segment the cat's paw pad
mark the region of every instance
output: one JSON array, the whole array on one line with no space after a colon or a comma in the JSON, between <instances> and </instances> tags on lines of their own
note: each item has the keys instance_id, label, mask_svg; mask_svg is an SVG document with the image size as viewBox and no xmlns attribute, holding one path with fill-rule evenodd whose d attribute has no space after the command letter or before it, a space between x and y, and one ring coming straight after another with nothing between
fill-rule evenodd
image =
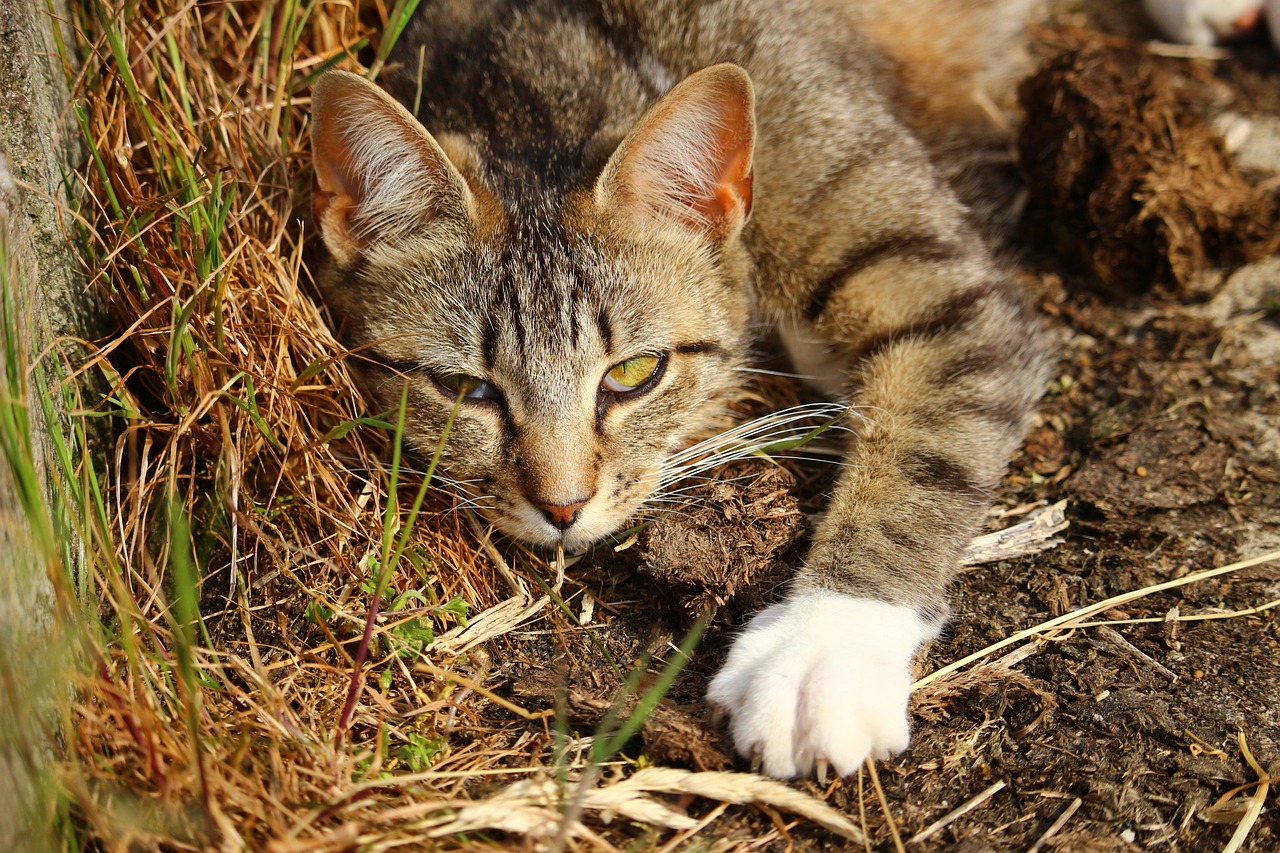
<instances>
[{"instance_id":1,"label":"cat's paw pad","mask_svg":"<svg viewBox=\"0 0 1280 853\"><path fill-rule=\"evenodd\" d=\"M789 778L832 767L841 777L855 772L868 755L881 759L906 748L909 741L907 705L910 690L909 663L916 648L936 632L912 609L880 601L812 590L796 595L759 613L736 640L725 665L709 685L707 697L715 707L731 715L730 730L736 750L774 777Z\"/></svg>"}]
</instances>

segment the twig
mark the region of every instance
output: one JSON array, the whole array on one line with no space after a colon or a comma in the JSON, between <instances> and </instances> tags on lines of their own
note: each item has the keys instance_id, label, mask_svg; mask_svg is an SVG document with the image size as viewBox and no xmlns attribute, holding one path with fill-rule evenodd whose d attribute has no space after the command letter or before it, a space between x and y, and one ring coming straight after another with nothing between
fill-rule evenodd
<instances>
[{"instance_id":1,"label":"twig","mask_svg":"<svg viewBox=\"0 0 1280 853\"><path fill-rule=\"evenodd\" d=\"M1100 626L1097 631L1098 635L1108 642L1138 658L1157 671L1171 680L1176 682L1178 675L1136 647L1122 635L1110 627Z\"/></svg>"},{"instance_id":2,"label":"twig","mask_svg":"<svg viewBox=\"0 0 1280 853\"><path fill-rule=\"evenodd\" d=\"M1082 798L1076 797L1063 811L1054 822L1029 849L1027 853L1039 853L1047 841L1051 838L1060 830L1082 805Z\"/></svg>"},{"instance_id":3,"label":"twig","mask_svg":"<svg viewBox=\"0 0 1280 853\"><path fill-rule=\"evenodd\" d=\"M1174 580L1123 593L1044 622L1009 636L981 650L932 672L914 683L911 689L916 690L989 655L998 650L1059 627L1074 627L1086 618L1117 606L1155 593L1177 588L1265 563L1280 560L1280 550L1272 552L1217 568L1194 573Z\"/></svg>"},{"instance_id":4,"label":"twig","mask_svg":"<svg viewBox=\"0 0 1280 853\"><path fill-rule=\"evenodd\" d=\"M997 793L1006 787L1006 782L1002 780L990 786L963 804L927 826L909 839L908 843L917 843L925 840L933 836L955 820L983 805Z\"/></svg>"},{"instance_id":5,"label":"twig","mask_svg":"<svg viewBox=\"0 0 1280 853\"><path fill-rule=\"evenodd\" d=\"M891 813L887 799L876 770L874 761L869 755L866 764L872 783L890 831L891 836L897 853L905 853L905 849L896 825Z\"/></svg>"},{"instance_id":6,"label":"twig","mask_svg":"<svg viewBox=\"0 0 1280 853\"><path fill-rule=\"evenodd\" d=\"M1061 538L1055 536L1070 526L1064 514L1067 502L1063 500L1030 513L1023 521L1006 529L982 535L973 539L960 563L967 566L983 564L1041 552L1062 542Z\"/></svg>"},{"instance_id":7,"label":"twig","mask_svg":"<svg viewBox=\"0 0 1280 853\"><path fill-rule=\"evenodd\" d=\"M479 644L512 631L541 611L551 602L546 595L535 601L517 595L487 609L468 621L466 626L456 626L440 636L431 647L431 651L449 654L459 654Z\"/></svg>"}]
</instances>

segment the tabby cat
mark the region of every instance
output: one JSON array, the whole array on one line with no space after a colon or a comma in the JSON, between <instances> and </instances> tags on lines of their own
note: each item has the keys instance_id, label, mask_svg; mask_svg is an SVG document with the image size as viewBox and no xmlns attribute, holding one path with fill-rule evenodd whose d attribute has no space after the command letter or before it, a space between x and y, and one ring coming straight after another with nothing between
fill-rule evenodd
<instances>
[{"instance_id":1,"label":"tabby cat","mask_svg":"<svg viewBox=\"0 0 1280 853\"><path fill-rule=\"evenodd\" d=\"M374 397L393 406L408 383L409 440L429 454L460 394L464 401L443 462L449 476L481 496L480 511L506 534L542 546L579 550L622 528L652 493L669 456L698 434L739 387L753 341L780 340L796 369L832 398L859 406L842 472L804 562L785 597L746 625L707 694L728 715L735 748L774 776L855 772L867 756L885 756L908 746L908 668L915 649L937 633L946 615L945 587L1041 392L1047 363L1038 322L979 237L943 174L974 82L1025 3L966 0L907 3L865 0L427 0L402 35L381 88L347 72L330 72L314 90L315 215L332 260L319 285L348 345L363 356L363 378Z\"/></svg>"}]
</instances>

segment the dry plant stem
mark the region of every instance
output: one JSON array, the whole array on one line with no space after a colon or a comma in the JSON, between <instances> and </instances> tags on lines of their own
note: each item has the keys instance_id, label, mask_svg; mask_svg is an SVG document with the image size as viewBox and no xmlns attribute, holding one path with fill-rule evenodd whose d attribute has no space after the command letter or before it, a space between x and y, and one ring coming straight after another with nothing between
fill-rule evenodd
<instances>
[{"instance_id":1,"label":"dry plant stem","mask_svg":"<svg viewBox=\"0 0 1280 853\"><path fill-rule=\"evenodd\" d=\"M636 772L633 776L605 789L622 786L655 793L680 794L686 793L731 803L761 802L773 807L808 819L847 839L859 842L864 836L855 825L839 812L822 802L781 782L749 774L721 771L696 772L664 767L650 767Z\"/></svg>"},{"instance_id":2,"label":"dry plant stem","mask_svg":"<svg viewBox=\"0 0 1280 853\"><path fill-rule=\"evenodd\" d=\"M1082 799L1077 797L1065 808L1059 816L1029 849L1027 853L1038 853L1045 845L1070 819L1082 805Z\"/></svg>"},{"instance_id":3,"label":"dry plant stem","mask_svg":"<svg viewBox=\"0 0 1280 853\"><path fill-rule=\"evenodd\" d=\"M1087 606L1023 630L966 657L940 668L915 682L912 689L917 690L993 653L998 650L1057 628L1076 627L1088 617L1128 602L1160 592L1181 587L1280 559L1279 550L1214 569L1193 573L1177 579L1121 594Z\"/></svg>"},{"instance_id":4,"label":"dry plant stem","mask_svg":"<svg viewBox=\"0 0 1280 853\"><path fill-rule=\"evenodd\" d=\"M1067 502L1063 500L1032 512L1021 522L1008 528L979 536L974 539L961 559L961 565L971 566L1038 553L1061 543L1062 539L1056 536L1069 526L1065 513Z\"/></svg>"},{"instance_id":5,"label":"dry plant stem","mask_svg":"<svg viewBox=\"0 0 1280 853\"><path fill-rule=\"evenodd\" d=\"M1223 853L1236 853L1243 845L1263 809L1270 787L1269 777L1254 757L1242 732L1239 732L1238 739L1240 749L1247 762L1258 778L1258 784L1244 815L1236 828Z\"/></svg>"},{"instance_id":6,"label":"dry plant stem","mask_svg":"<svg viewBox=\"0 0 1280 853\"><path fill-rule=\"evenodd\" d=\"M924 841L936 834L957 819L987 803L994 795L1006 787L1006 782L1002 780L990 786L963 804L932 823L911 837L907 843L915 844Z\"/></svg>"},{"instance_id":7,"label":"dry plant stem","mask_svg":"<svg viewBox=\"0 0 1280 853\"><path fill-rule=\"evenodd\" d=\"M678 834L660 848L653 853L673 853L679 848L717 819L725 812L730 804L722 802L700 820L697 825Z\"/></svg>"},{"instance_id":8,"label":"dry plant stem","mask_svg":"<svg viewBox=\"0 0 1280 853\"><path fill-rule=\"evenodd\" d=\"M1193 622L1231 619L1253 615L1257 615L1280 606L1280 599L1275 599L1254 607L1216 613L1205 613L1181 615L1174 617L1151 617L1115 620L1090 621L1073 625L1074 628L1087 628L1103 626Z\"/></svg>"},{"instance_id":9,"label":"dry plant stem","mask_svg":"<svg viewBox=\"0 0 1280 853\"><path fill-rule=\"evenodd\" d=\"M473 691L483 696L498 705L526 720L532 720L545 719L555 714L554 710L550 709L538 712L530 712L474 682L462 676L424 661L420 661L413 666L415 672L425 672Z\"/></svg>"},{"instance_id":10,"label":"dry plant stem","mask_svg":"<svg viewBox=\"0 0 1280 853\"><path fill-rule=\"evenodd\" d=\"M493 562L508 584L512 594L522 598L527 601L531 597L527 586L524 581L515 574L505 559L492 543L491 538L494 530L492 526L485 527L474 512L467 511L468 522L478 538L480 547L483 551Z\"/></svg>"},{"instance_id":11,"label":"dry plant stem","mask_svg":"<svg viewBox=\"0 0 1280 853\"><path fill-rule=\"evenodd\" d=\"M1139 649L1112 628L1105 626L1100 626L1097 631L1098 635L1124 652L1133 656L1148 666L1171 680L1177 681L1178 675Z\"/></svg>"},{"instance_id":12,"label":"dry plant stem","mask_svg":"<svg viewBox=\"0 0 1280 853\"><path fill-rule=\"evenodd\" d=\"M870 835L866 833L867 819L865 796L864 775L863 770L860 766L858 774L858 790L857 794L860 825L863 833L863 843L866 853L871 853L872 848L871 845Z\"/></svg>"},{"instance_id":13,"label":"dry plant stem","mask_svg":"<svg viewBox=\"0 0 1280 853\"><path fill-rule=\"evenodd\" d=\"M1220 61L1228 59L1233 55L1229 49L1208 46L1184 45L1158 41L1151 41L1146 44L1147 51L1153 55L1169 58L1202 60L1209 61Z\"/></svg>"},{"instance_id":14,"label":"dry plant stem","mask_svg":"<svg viewBox=\"0 0 1280 853\"><path fill-rule=\"evenodd\" d=\"M526 597L517 596L508 599L482 612L469 620L466 627L457 626L439 637L431 647L431 651L447 654L460 654L477 645L510 632L534 617L550 604L550 598L546 595L532 602Z\"/></svg>"},{"instance_id":15,"label":"dry plant stem","mask_svg":"<svg viewBox=\"0 0 1280 853\"><path fill-rule=\"evenodd\" d=\"M891 813L887 799L879 779L874 760L869 756L865 763L869 775L888 826L895 850L899 853L904 853L905 849L896 824Z\"/></svg>"}]
</instances>

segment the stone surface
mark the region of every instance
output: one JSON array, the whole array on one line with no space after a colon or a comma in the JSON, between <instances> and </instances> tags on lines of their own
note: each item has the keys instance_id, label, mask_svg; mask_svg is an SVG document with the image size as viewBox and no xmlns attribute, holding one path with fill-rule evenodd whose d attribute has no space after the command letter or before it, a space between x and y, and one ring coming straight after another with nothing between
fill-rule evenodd
<instances>
[{"instance_id":1,"label":"stone surface","mask_svg":"<svg viewBox=\"0 0 1280 853\"><path fill-rule=\"evenodd\" d=\"M16 322L5 324L5 336L16 336L17 365L4 365L6 347L0 350L0 366L7 377L14 366L30 379L26 363L56 337L70 333L79 338L90 325L91 308L82 298L82 287L65 238L62 203L64 164L77 161L67 101L66 77L55 37L55 21L44 2L0 0L0 193L0 282L6 289L6 303L14 308ZM53 592L47 568L35 549L7 459L0 477L0 667L0 848L11 851L48 850L46 799L51 795L42 766L49 756L39 719L50 710L48 689L66 680L57 677L60 660L53 617ZM31 444L39 478L48 489L50 473L43 464L48 435L29 387L26 401L32 430ZM53 0L51 13L66 21L64 2ZM56 377L56 359L48 364Z\"/></svg>"}]
</instances>

